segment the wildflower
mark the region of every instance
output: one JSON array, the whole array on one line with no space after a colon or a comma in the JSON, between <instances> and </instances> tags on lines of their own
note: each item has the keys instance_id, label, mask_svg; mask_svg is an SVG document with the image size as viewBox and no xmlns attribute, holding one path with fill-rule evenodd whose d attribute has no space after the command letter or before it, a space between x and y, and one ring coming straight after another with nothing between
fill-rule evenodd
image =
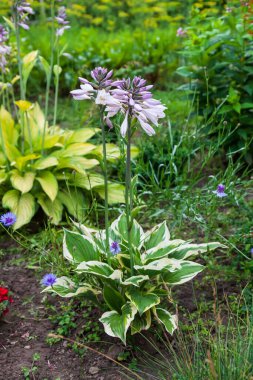
<instances>
[{"instance_id":1,"label":"wildflower","mask_svg":"<svg viewBox=\"0 0 253 380\"><path fill-rule=\"evenodd\" d=\"M112 96L119 102L111 105L106 108L108 118L112 117L121 111L125 116L124 120L121 126L121 133L124 138L128 127L128 117L136 118L145 132L150 136L156 134L150 124L158 125L158 119L166 116L163 111L167 108L161 104L160 101L153 99L152 93L149 90L154 86L150 85L146 85L146 80L140 77L135 77L131 82L129 78L117 81L112 84L117 87L111 91Z\"/></svg>"},{"instance_id":2,"label":"wildflower","mask_svg":"<svg viewBox=\"0 0 253 380\"><path fill-rule=\"evenodd\" d=\"M212 192L218 196L216 197L223 198L221 197L225 197L228 195L225 192L225 186L223 184L219 184L217 187L217 190L216 190Z\"/></svg>"},{"instance_id":3,"label":"wildflower","mask_svg":"<svg viewBox=\"0 0 253 380\"><path fill-rule=\"evenodd\" d=\"M58 11L58 15L55 18L57 21L60 27L56 29L56 36L62 36L65 30L70 29L69 23L70 22L66 20L67 16L66 13L66 9L63 5L62 7L60 7Z\"/></svg>"},{"instance_id":4,"label":"wildflower","mask_svg":"<svg viewBox=\"0 0 253 380\"><path fill-rule=\"evenodd\" d=\"M17 17L19 26L26 30L29 30L28 19L28 15L30 15L34 14L34 12L30 5L31 4L25 1L21 0L17 2L16 9Z\"/></svg>"},{"instance_id":5,"label":"wildflower","mask_svg":"<svg viewBox=\"0 0 253 380\"><path fill-rule=\"evenodd\" d=\"M43 277L42 281L41 281L44 286L53 286L57 280L57 278L54 274L50 273L51 274L47 274Z\"/></svg>"},{"instance_id":6,"label":"wildflower","mask_svg":"<svg viewBox=\"0 0 253 380\"><path fill-rule=\"evenodd\" d=\"M6 55L9 55L11 50L11 48L5 44L8 38L8 33L6 29L1 25L0 26L0 68L2 72L5 72L6 67L8 62L6 58Z\"/></svg>"},{"instance_id":7,"label":"wildflower","mask_svg":"<svg viewBox=\"0 0 253 380\"><path fill-rule=\"evenodd\" d=\"M117 241L113 241L110 246L110 250L113 255L115 255L121 252L121 249L119 243Z\"/></svg>"},{"instance_id":8,"label":"wildflower","mask_svg":"<svg viewBox=\"0 0 253 380\"><path fill-rule=\"evenodd\" d=\"M8 212L6 213L2 215L1 215L0 219L0 223L1 223L6 227L12 226L16 221L16 215L11 212Z\"/></svg>"},{"instance_id":9,"label":"wildflower","mask_svg":"<svg viewBox=\"0 0 253 380\"><path fill-rule=\"evenodd\" d=\"M181 27L180 26L177 30L176 36L179 37L186 37L187 35L187 31L185 30Z\"/></svg>"},{"instance_id":10,"label":"wildflower","mask_svg":"<svg viewBox=\"0 0 253 380\"><path fill-rule=\"evenodd\" d=\"M253 248L250 249L251 256L253 259Z\"/></svg>"}]
</instances>

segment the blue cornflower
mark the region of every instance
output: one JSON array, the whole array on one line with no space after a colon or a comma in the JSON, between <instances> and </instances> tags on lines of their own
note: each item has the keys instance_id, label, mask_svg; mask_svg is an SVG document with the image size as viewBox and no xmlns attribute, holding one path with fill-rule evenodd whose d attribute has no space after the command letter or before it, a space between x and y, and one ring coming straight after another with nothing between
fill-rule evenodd
<instances>
[{"instance_id":1,"label":"blue cornflower","mask_svg":"<svg viewBox=\"0 0 253 380\"><path fill-rule=\"evenodd\" d=\"M250 249L251 256L253 259L253 248Z\"/></svg>"},{"instance_id":2,"label":"blue cornflower","mask_svg":"<svg viewBox=\"0 0 253 380\"><path fill-rule=\"evenodd\" d=\"M216 190L212 192L217 195L217 197L223 198L221 197L225 197L228 195L225 192L225 186L223 184L219 184L217 187L217 190Z\"/></svg>"},{"instance_id":3,"label":"blue cornflower","mask_svg":"<svg viewBox=\"0 0 253 380\"><path fill-rule=\"evenodd\" d=\"M42 281L41 281L44 286L51 286L56 282L57 278L54 274L50 273L51 274L47 274L43 277Z\"/></svg>"},{"instance_id":4,"label":"blue cornflower","mask_svg":"<svg viewBox=\"0 0 253 380\"><path fill-rule=\"evenodd\" d=\"M12 226L16 221L17 220L16 215L11 212L8 212L0 216L0 222L6 227Z\"/></svg>"},{"instance_id":5,"label":"blue cornflower","mask_svg":"<svg viewBox=\"0 0 253 380\"><path fill-rule=\"evenodd\" d=\"M110 246L110 250L113 255L115 255L119 253L120 251L121 253L121 249L119 243L117 241L113 241Z\"/></svg>"}]
</instances>

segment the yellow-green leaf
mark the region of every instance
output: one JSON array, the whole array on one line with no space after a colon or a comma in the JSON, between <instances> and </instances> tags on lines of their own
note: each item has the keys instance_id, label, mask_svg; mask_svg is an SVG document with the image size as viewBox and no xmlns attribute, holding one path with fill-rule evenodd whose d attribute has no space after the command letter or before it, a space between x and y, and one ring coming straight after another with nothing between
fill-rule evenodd
<instances>
[{"instance_id":1,"label":"yellow-green leaf","mask_svg":"<svg viewBox=\"0 0 253 380\"><path fill-rule=\"evenodd\" d=\"M40 184L45 193L46 193L51 200L52 201L54 201L57 195L58 191L58 183L55 177L52 173L48 171L43 171L45 172L41 172L36 178L36 179Z\"/></svg>"},{"instance_id":2,"label":"yellow-green leaf","mask_svg":"<svg viewBox=\"0 0 253 380\"><path fill-rule=\"evenodd\" d=\"M57 158L52 156L50 156L48 157L42 158L38 160L34 163L33 168L37 170L42 170L46 169L50 167L57 166L58 162Z\"/></svg>"},{"instance_id":3,"label":"yellow-green leaf","mask_svg":"<svg viewBox=\"0 0 253 380\"><path fill-rule=\"evenodd\" d=\"M18 190L23 194L28 192L32 189L34 181L35 175L35 173L31 172L27 172L23 175L17 170L13 170L11 174L10 180L13 187L13 188Z\"/></svg>"},{"instance_id":4,"label":"yellow-green leaf","mask_svg":"<svg viewBox=\"0 0 253 380\"><path fill-rule=\"evenodd\" d=\"M108 201L110 204L119 203L124 203L125 201L125 189L123 185L116 183L109 183L108 186ZM105 195L104 190L104 186L98 186L100 187L95 187L94 189L104 200Z\"/></svg>"},{"instance_id":5,"label":"yellow-green leaf","mask_svg":"<svg viewBox=\"0 0 253 380\"><path fill-rule=\"evenodd\" d=\"M84 129L75 130L71 135L66 142L67 144L71 144L81 142L85 142L95 135L96 133L100 131L100 129L92 128L82 128Z\"/></svg>"}]
</instances>

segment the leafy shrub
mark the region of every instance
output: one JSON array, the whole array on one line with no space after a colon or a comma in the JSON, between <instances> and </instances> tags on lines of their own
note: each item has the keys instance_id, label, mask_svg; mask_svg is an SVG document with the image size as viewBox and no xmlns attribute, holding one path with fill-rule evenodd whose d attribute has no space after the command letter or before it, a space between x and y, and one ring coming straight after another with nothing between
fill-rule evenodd
<instances>
[{"instance_id":1,"label":"leafy shrub","mask_svg":"<svg viewBox=\"0 0 253 380\"><path fill-rule=\"evenodd\" d=\"M244 148L246 143L245 156L248 162L252 162L252 146L251 136L253 104L252 99L253 91L252 93L253 73L252 66L253 60L251 51L253 46L252 29L250 22L246 19L251 17L251 5L244 7L240 6L234 7L219 18L201 14L195 11L191 22L187 29L187 38L184 39L184 50L182 54L186 59L187 65L180 67L176 72L189 79L189 85L184 85L183 88L187 88L199 97L199 111L207 118L215 111L231 125L236 129L235 133L228 140L227 145L233 152Z\"/></svg>"}]
</instances>

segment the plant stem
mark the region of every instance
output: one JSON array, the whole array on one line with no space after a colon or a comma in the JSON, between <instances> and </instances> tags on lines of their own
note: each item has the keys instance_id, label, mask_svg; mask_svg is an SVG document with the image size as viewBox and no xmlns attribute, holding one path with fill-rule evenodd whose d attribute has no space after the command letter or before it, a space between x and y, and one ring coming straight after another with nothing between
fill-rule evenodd
<instances>
[{"instance_id":1,"label":"plant stem","mask_svg":"<svg viewBox=\"0 0 253 380\"><path fill-rule=\"evenodd\" d=\"M134 267L133 269L134 264L132 246L131 238L132 220L132 197L131 176L131 112L129 112L128 118L127 139L127 148L126 169L126 181L125 179L126 185L125 195L126 211L127 224L128 236L128 247L130 258L131 270L131 274L133 277L134 273Z\"/></svg>"},{"instance_id":2,"label":"plant stem","mask_svg":"<svg viewBox=\"0 0 253 380\"><path fill-rule=\"evenodd\" d=\"M106 252L109 258L111 255L109 248L109 220L108 209L109 211L108 204L108 181L107 162L106 141L105 125L104 120L104 107L100 107L100 121L102 132L102 136L103 156L103 170L104 178L105 198L105 220L106 240Z\"/></svg>"},{"instance_id":3,"label":"plant stem","mask_svg":"<svg viewBox=\"0 0 253 380\"><path fill-rule=\"evenodd\" d=\"M57 119L58 100L59 84L59 80L60 72L58 71L59 67L60 60L59 45L59 39L57 42L57 65L56 76L55 91L54 108L54 114L53 123L53 127L55 127Z\"/></svg>"},{"instance_id":4,"label":"plant stem","mask_svg":"<svg viewBox=\"0 0 253 380\"><path fill-rule=\"evenodd\" d=\"M46 75L47 79L46 91L45 98L45 112L44 110L45 117L44 125L43 129L42 140L41 152L43 156L44 152L44 145L45 141L46 127L48 114L49 96L51 81L52 74L54 61L54 38L55 34L54 19L55 14L54 7L54 0L52 0L51 5L51 17L52 21L51 36L51 47L50 64L50 68L49 73L50 74Z\"/></svg>"}]
</instances>

